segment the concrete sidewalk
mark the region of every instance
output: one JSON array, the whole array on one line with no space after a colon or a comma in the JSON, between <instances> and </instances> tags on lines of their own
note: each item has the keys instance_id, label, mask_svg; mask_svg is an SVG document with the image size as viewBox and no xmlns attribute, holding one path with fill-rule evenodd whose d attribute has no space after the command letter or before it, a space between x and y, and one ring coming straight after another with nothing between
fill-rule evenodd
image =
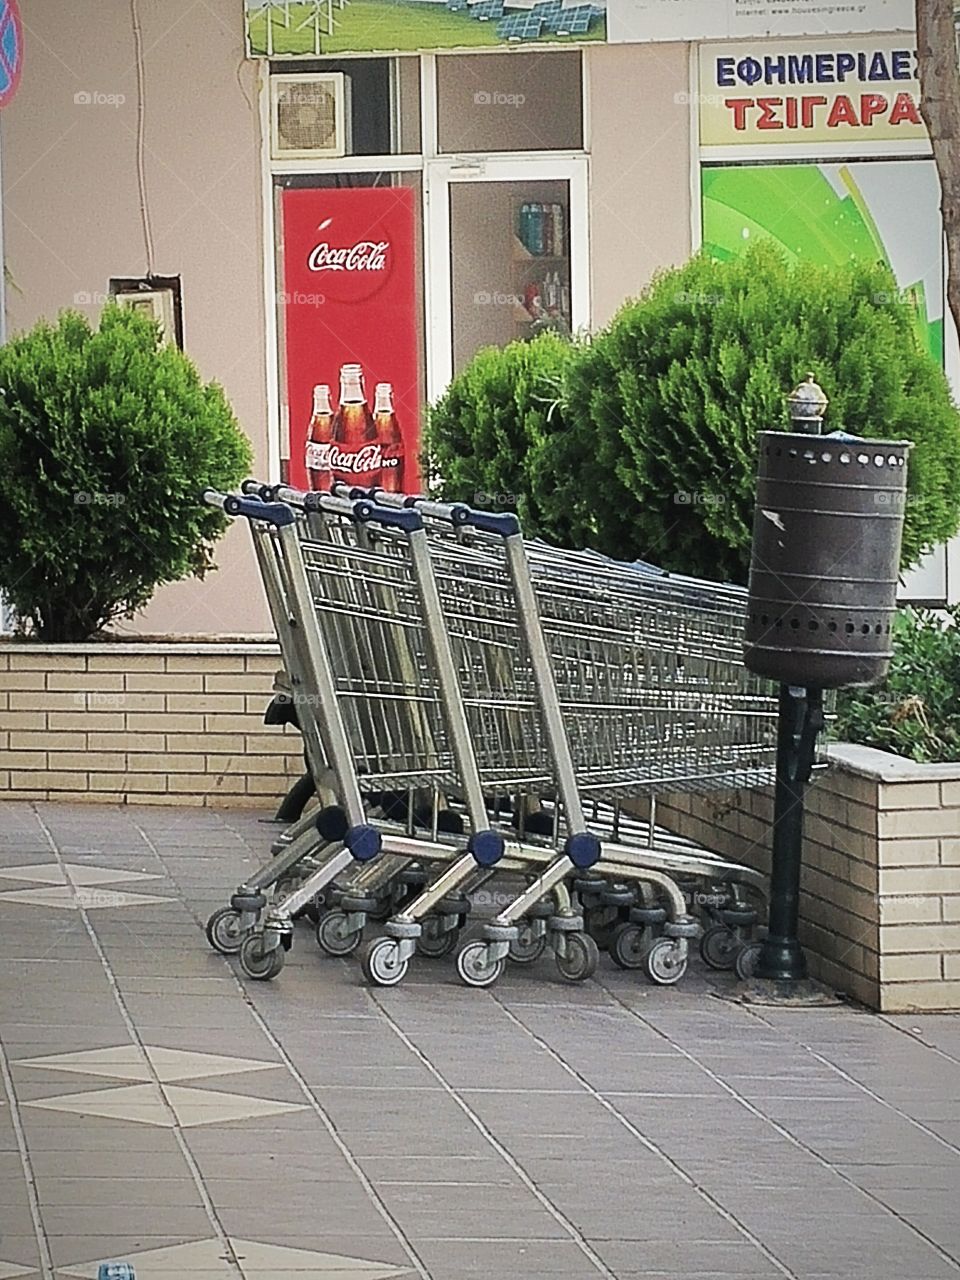
<instances>
[{"instance_id":1,"label":"concrete sidewalk","mask_svg":"<svg viewBox=\"0 0 960 1280\"><path fill-rule=\"evenodd\" d=\"M9 804L0 813L0 1074L0 1277L93 1277L104 1259L131 1259L139 1280L310 1280L588 1278L960 1280L960 1016L877 1017L846 1007L787 1012L748 1008L723 999L733 980L696 968L677 989L658 989L602 959L597 978L578 988L560 982L550 961L510 972L489 992L461 987L449 961L415 961L404 986L384 992L363 987L357 962L324 957L304 924L283 972L272 985L249 982L205 944L201 921L265 853L274 830L247 815L198 810Z\"/></svg>"}]
</instances>

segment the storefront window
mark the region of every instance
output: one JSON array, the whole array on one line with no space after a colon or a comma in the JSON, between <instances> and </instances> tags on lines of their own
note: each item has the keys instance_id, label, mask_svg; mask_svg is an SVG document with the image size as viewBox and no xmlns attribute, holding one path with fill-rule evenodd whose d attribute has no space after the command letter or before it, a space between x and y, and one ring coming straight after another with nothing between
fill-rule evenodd
<instances>
[{"instance_id":1,"label":"storefront window","mask_svg":"<svg viewBox=\"0 0 960 1280\"><path fill-rule=\"evenodd\" d=\"M438 126L439 150L446 154L565 150L580 150L583 146L581 56L579 51L446 55L437 56Z\"/></svg>"},{"instance_id":2,"label":"storefront window","mask_svg":"<svg viewBox=\"0 0 960 1280\"><path fill-rule=\"evenodd\" d=\"M450 189L451 296L455 371L461 371L481 346L506 344L549 328L568 335L571 331L571 291L569 213L569 182L561 181L493 181L451 182Z\"/></svg>"}]
</instances>

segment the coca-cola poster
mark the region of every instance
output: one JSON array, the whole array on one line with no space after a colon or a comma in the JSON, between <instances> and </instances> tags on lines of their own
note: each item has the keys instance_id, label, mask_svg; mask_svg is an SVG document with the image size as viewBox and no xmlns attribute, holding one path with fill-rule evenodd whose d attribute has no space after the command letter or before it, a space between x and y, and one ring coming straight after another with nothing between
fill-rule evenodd
<instances>
[{"instance_id":1,"label":"coca-cola poster","mask_svg":"<svg viewBox=\"0 0 960 1280\"><path fill-rule=\"evenodd\" d=\"M282 221L284 290L282 295L290 449L289 479L294 486L324 490L334 478L365 487L376 485L392 491L415 492L419 489L420 383L417 332L417 291L415 245L415 191L405 187L352 189L293 189L282 193Z\"/></svg>"}]
</instances>

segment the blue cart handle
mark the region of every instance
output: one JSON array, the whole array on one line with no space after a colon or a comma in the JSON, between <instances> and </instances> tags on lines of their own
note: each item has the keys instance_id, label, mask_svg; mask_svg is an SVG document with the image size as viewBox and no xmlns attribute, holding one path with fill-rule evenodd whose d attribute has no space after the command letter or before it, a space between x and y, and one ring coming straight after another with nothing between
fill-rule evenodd
<instances>
[{"instance_id":1,"label":"blue cart handle","mask_svg":"<svg viewBox=\"0 0 960 1280\"><path fill-rule=\"evenodd\" d=\"M521 533L519 518L513 513L492 513L477 511L464 504L455 504L450 508L449 517L454 525L460 527L466 526L506 538Z\"/></svg>"},{"instance_id":2,"label":"blue cart handle","mask_svg":"<svg viewBox=\"0 0 960 1280\"><path fill-rule=\"evenodd\" d=\"M244 516L249 519L263 521L281 527L294 523L296 518L294 512L287 506L281 503L267 503L257 499L230 494L224 494L212 489L206 489L203 494L203 501L209 505L218 507L230 516Z\"/></svg>"},{"instance_id":3,"label":"blue cart handle","mask_svg":"<svg viewBox=\"0 0 960 1280\"><path fill-rule=\"evenodd\" d=\"M394 508L379 506L366 498L355 503L353 510L354 516L359 523L375 522L387 527L400 528L409 533L423 528L422 516L417 510L408 508Z\"/></svg>"}]
</instances>

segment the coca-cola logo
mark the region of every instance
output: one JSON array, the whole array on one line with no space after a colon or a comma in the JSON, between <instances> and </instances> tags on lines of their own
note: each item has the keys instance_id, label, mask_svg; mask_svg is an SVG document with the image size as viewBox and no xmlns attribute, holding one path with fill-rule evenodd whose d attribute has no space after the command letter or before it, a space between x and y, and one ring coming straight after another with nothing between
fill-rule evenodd
<instances>
[{"instance_id":1,"label":"coca-cola logo","mask_svg":"<svg viewBox=\"0 0 960 1280\"><path fill-rule=\"evenodd\" d=\"M315 245L308 258L308 269L313 272L332 271L359 272L380 272L386 269L387 257L390 247L389 241L365 239L348 246L333 246L326 239ZM333 219L326 219L317 230L324 231Z\"/></svg>"},{"instance_id":2,"label":"coca-cola logo","mask_svg":"<svg viewBox=\"0 0 960 1280\"><path fill-rule=\"evenodd\" d=\"M306 465L310 470L346 472L363 475L398 466L399 459L395 457L384 457L381 445L377 443L366 444L354 452L345 452L335 443L322 443L312 442L307 445L306 456Z\"/></svg>"}]
</instances>

